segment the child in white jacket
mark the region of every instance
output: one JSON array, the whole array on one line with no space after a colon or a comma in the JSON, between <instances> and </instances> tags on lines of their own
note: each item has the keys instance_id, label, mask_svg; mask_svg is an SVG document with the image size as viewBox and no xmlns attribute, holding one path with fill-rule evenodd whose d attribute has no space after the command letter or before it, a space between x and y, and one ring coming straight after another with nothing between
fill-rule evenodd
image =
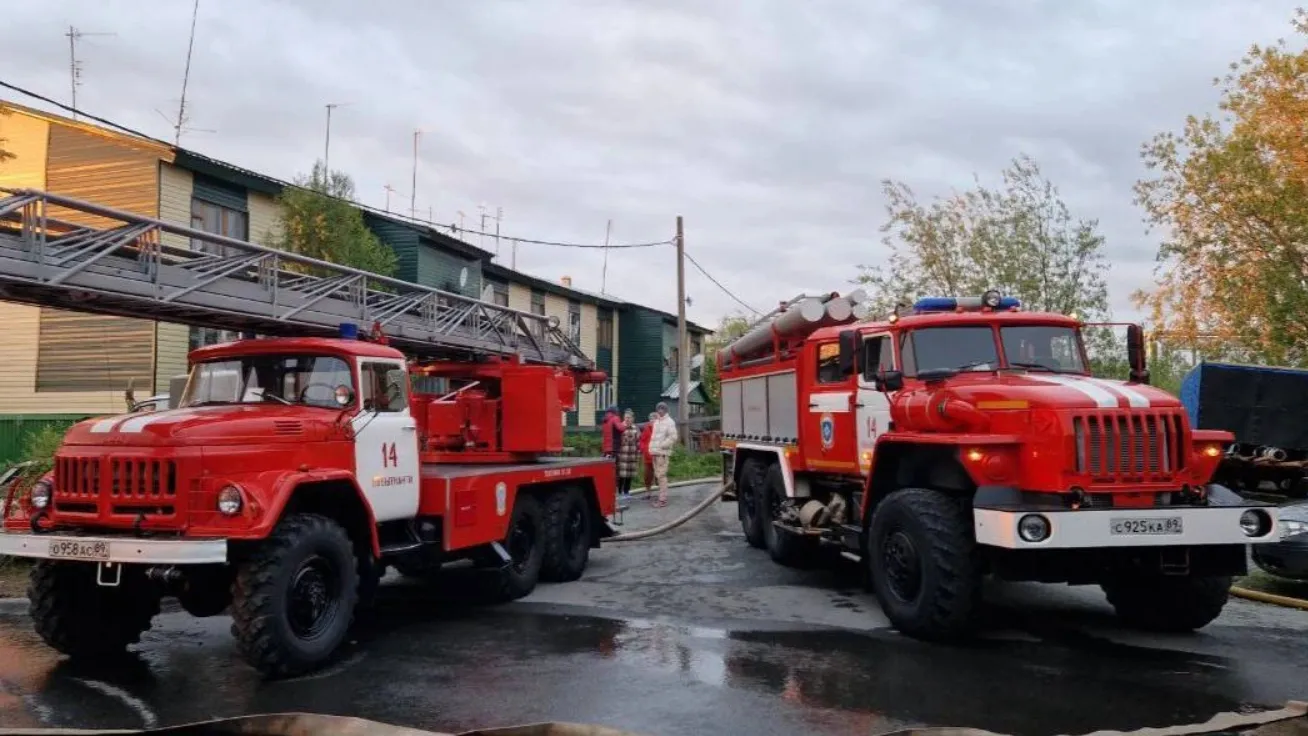
<instances>
[{"instance_id":1,"label":"child in white jacket","mask_svg":"<svg viewBox=\"0 0 1308 736\"><path fill-rule=\"evenodd\" d=\"M656 408L657 419L655 420L649 446L655 478L659 489L659 494L654 505L658 507L666 506L667 502L669 460L678 440L676 424L669 415L667 403L660 402Z\"/></svg>"}]
</instances>

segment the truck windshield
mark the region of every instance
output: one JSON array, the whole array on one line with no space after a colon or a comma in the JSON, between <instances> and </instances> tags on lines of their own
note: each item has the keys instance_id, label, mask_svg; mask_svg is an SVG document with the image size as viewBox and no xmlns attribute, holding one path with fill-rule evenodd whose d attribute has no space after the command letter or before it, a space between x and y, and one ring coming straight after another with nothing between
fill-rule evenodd
<instances>
[{"instance_id":1,"label":"truck windshield","mask_svg":"<svg viewBox=\"0 0 1308 736\"><path fill-rule=\"evenodd\" d=\"M998 348L993 327L979 325L962 327L934 327L918 329L911 332L905 345L906 371L910 374L937 369L989 371L1000 368ZM1008 367L1047 372L1085 372L1078 332L1070 327L1038 325L1015 325L1001 327L998 332Z\"/></svg>"},{"instance_id":2,"label":"truck windshield","mask_svg":"<svg viewBox=\"0 0 1308 736\"><path fill-rule=\"evenodd\" d=\"M324 356L259 355L201 363L192 368L183 397L179 403L180 407L221 404L276 402L339 409L340 405L336 401L336 390L338 386L353 387L352 373L348 364L340 358Z\"/></svg>"}]
</instances>

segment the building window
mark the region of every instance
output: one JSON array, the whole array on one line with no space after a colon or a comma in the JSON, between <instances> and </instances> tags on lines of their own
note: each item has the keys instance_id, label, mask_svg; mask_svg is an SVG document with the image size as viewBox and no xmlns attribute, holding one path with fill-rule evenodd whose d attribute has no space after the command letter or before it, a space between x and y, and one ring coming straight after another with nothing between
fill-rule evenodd
<instances>
[{"instance_id":1,"label":"building window","mask_svg":"<svg viewBox=\"0 0 1308 736\"><path fill-rule=\"evenodd\" d=\"M191 218L191 228L244 241L248 240L248 216L246 212L229 208L194 197L192 201ZM192 239L190 249L222 256L232 254L236 250L215 244Z\"/></svg>"},{"instance_id":2,"label":"building window","mask_svg":"<svg viewBox=\"0 0 1308 736\"><path fill-rule=\"evenodd\" d=\"M691 350L692 356L701 354L702 350L702 338L698 335L691 336Z\"/></svg>"},{"instance_id":3,"label":"building window","mask_svg":"<svg viewBox=\"0 0 1308 736\"><path fill-rule=\"evenodd\" d=\"M207 328L191 327L189 333L189 351L211 345L239 340L239 332Z\"/></svg>"},{"instance_id":4,"label":"building window","mask_svg":"<svg viewBox=\"0 0 1308 736\"><path fill-rule=\"evenodd\" d=\"M573 301L569 301L568 310L568 336L574 343L579 344L581 340L581 306L579 302Z\"/></svg>"},{"instance_id":5,"label":"building window","mask_svg":"<svg viewBox=\"0 0 1308 736\"><path fill-rule=\"evenodd\" d=\"M614 328L613 313L607 310L603 310L599 312L598 323L597 346L600 349L612 349L614 342Z\"/></svg>"},{"instance_id":6,"label":"building window","mask_svg":"<svg viewBox=\"0 0 1308 736\"><path fill-rule=\"evenodd\" d=\"M539 315L545 315L545 298L543 292L533 290L531 294L530 309L531 313Z\"/></svg>"},{"instance_id":7,"label":"building window","mask_svg":"<svg viewBox=\"0 0 1308 736\"><path fill-rule=\"evenodd\" d=\"M509 307L509 289L507 283L498 281L490 280L488 283L490 287L491 295L491 303L504 307Z\"/></svg>"}]
</instances>

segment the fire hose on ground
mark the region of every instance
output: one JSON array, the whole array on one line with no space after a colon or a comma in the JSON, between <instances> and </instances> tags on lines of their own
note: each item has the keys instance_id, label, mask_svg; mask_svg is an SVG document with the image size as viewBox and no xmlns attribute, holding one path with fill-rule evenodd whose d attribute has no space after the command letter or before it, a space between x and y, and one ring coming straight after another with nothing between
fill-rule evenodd
<instances>
[{"instance_id":1,"label":"fire hose on ground","mask_svg":"<svg viewBox=\"0 0 1308 736\"><path fill-rule=\"evenodd\" d=\"M734 486L733 482L728 482L721 485L689 511L677 518L649 529L629 532L605 539L604 542L625 542L641 540L667 532L683 524L704 511L714 503L721 499L724 494Z\"/></svg>"}]
</instances>

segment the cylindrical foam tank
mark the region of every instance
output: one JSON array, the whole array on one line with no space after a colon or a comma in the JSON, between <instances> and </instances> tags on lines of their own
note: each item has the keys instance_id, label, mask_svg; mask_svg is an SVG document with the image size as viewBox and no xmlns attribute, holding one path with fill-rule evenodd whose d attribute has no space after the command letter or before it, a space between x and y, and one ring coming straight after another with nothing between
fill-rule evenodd
<instances>
[{"instance_id":1,"label":"cylindrical foam tank","mask_svg":"<svg viewBox=\"0 0 1308 736\"><path fill-rule=\"evenodd\" d=\"M826 316L826 307L820 299L809 298L792 305L770 322L759 325L719 351L718 357L721 362L729 361L732 355L745 357L772 344L774 334L784 337L801 336L812 332Z\"/></svg>"}]
</instances>

